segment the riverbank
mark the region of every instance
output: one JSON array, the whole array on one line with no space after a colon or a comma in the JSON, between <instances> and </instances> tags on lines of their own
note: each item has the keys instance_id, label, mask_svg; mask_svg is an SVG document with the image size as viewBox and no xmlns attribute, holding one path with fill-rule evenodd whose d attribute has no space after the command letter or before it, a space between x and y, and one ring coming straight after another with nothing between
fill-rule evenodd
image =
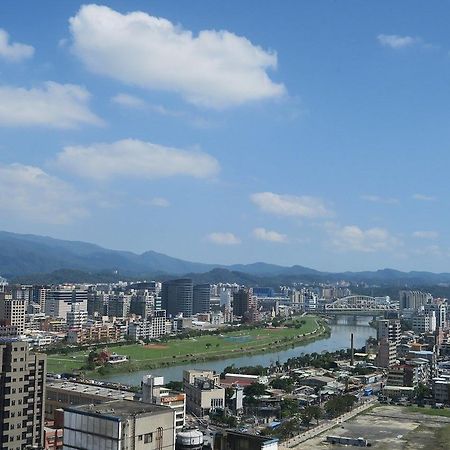
<instances>
[{"instance_id":1,"label":"riverbank","mask_svg":"<svg viewBox=\"0 0 450 450\"><path fill-rule=\"evenodd\" d=\"M305 344L329 336L329 326L321 319L314 316L304 316L297 327L258 328L251 330L245 330L228 333L221 335L207 335L194 338L169 340L168 342L145 345L135 344L118 347L117 352L128 357L130 361L113 367L105 366L98 368L94 371L85 371L85 375L91 378L100 378L106 375L124 373L133 373L140 370L149 370L191 363L219 360L246 355L255 355ZM48 355L48 371L55 373L78 371L86 364L88 351L84 350L67 355L59 354Z\"/></svg>"},{"instance_id":2,"label":"riverbank","mask_svg":"<svg viewBox=\"0 0 450 450\"><path fill-rule=\"evenodd\" d=\"M272 351L270 345L268 351L252 355L234 353L232 357L218 359L211 361L180 364L156 369L135 371L131 373L113 373L102 376L96 375L99 380L121 384L139 386L144 375L151 373L156 376L161 376L167 381L182 381L184 370L194 369L201 370L213 370L220 374L227 367L233 366L237 368L245 366L258 366L268 367L274 364L282 364L291 358L295 358L304 354L313 353L331 352L349 348L350 344L350 335L354 333L354 342L355 348L361 348L369 337L373 336L373 330L369 327L367 318L362 318L356 324L353 319L349 323L346 317L341 317L338 322L329 324L330 333L325 336L282 349Z\"/></svg>"}]
</instances>

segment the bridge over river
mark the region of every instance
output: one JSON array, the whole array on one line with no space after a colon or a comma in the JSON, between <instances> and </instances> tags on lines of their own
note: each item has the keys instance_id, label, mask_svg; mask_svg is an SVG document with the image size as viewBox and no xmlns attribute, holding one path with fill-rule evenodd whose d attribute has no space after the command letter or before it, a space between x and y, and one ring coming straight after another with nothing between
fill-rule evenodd
<instances>
[{"instance_id":1,"label":"bridge over river","mask_svg":"<svg viewBox=\"0 0 450 450\"><path fill-rule=\"evenodd\" d=\"M392 316L399 312L398 305L394 304L382 299L363 295L352 295L338 299L332 303L325 305L324 313L328 316L350 315L355 316L370 316L374 317L385 316Z\"/></svg>"}]
</instances>

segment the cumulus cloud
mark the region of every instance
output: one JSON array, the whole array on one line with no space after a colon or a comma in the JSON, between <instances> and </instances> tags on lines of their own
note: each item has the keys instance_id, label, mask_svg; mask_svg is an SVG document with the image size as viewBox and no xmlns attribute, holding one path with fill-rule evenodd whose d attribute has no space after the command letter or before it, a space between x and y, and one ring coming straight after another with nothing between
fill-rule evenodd
<instances>
[{"instance_id":1,"label":"cumulus cloud","mask_svg":"<svg viewBox=\"0 0 450 450\"><path fill-rule=\"evenodd\" d=\"M33 46L15 42L10 42L10 36L5 30L0 28L0 58L10 62L19 62L32 57L34 53L34 49Z\"/></svg>"},{"instance_id":2,"label":"cumulus cloud","mask_svg":"<svg viewBox=\"0 0 450 450\"><path fill-rule=\"evenodd\" d=\"M439 236L438 232L430 230L428 231L423 230L421 231L414 231L412 234L413 237L423 239L428 239L433 240L438 238Z\"/></svg>"},{"instance_id":3,"label":"cumulus cloud","mask_svg":"<svg viewBox=\"0 0 450 450\"><path fill-rule=\"evenodd\" d=\"M368 252L389 251L398 246L400 242L397 238L393 236L385 228L371 228L364 230L354 224L342 227L333 227L329 229L329 231L332 237L332 244L338 249L346 251L348 250L353 251Z\"/></svg>"},{"instance_id":4,"label":"cumulus cloud","mask_svg":"<svg viewBox=\"0 0 450 450\"><path fill-rule=\"evenodd\" d=\"M360 199L370 202L374 203L389 204L398 204L399 200L395 198L387 197L383 197L376 195L361 195Z\"/></svg>"},{"instance_id":5,"label":"cumulus cloud","mask_svg":"<svg viewBox=\"0 0 450 450\"><path fill-rule=\"evenodd\" d=\"M190 103L208 107L220 108L238 105L246 102L280 97L285 94L285 86L272 81L266 71L277 67L277 56L275 52L265 50L253 44L247 39L226 31L202 30L197 35L163 18L155 17L143 12L134 12L122 14L108 7L92 4L82 6L76 15L70 19L70 29L73 40L72 50L92 72L110 77L125 83L148 89L168 91L178 93Z\"/></svg>"},{"instance_id":6,"label":"cumulus cloud","mask_svg":"<svg viewBox=\"0 0 450 450\"><path fill-rule=\"evenodd\" d=\"M67 146L57 155L56 164L61 168L79 176L99 180L104 180L116 177L128 177L154 179L176 176L189 176L197 178L207 178L216 175L219 170L219 164L217 160L208 154L200 151L173 148L133 139L126 139L110 143L99 143L88 146Z\"/></svg>"},{"instance_id":7,"label":"cumulus cloud","mask_svg":"<svg viewBox=\"0 0 450 450\"><path fill-rule=\"evenodd\" d=\"M102 120L89 110L89 104L90 94L86 89L78 85L66 84L60 84L48 81L42 88L33 88L29 89L10 86L0 86L0 126L40 126L56 128L75 128L83 124L96 125L102 125Z\"/></svg>"},{"instance_id":8,"label":"cumulus cloud","mask_svg":"<svg viewBox=\"0 0 450 450\"><path fill-rule=\"evenodd\" d=\"M215 244L222 245L236 245L241 243L241 240L232 233L230 232L215 232L208 234L206 237L207 240Z\"/></svg>"},{"instance_id":9,"label":"cumulus cloud","mask_svg":"<svg viewBox=\"0 0 450 450\"><path fill-rule=\"evenodd\" d=\"M331 213L324 204L322 200L318 198L307 196L283 195L270 192L253 193L250 197L252 202L258 206L264 212L282 216L293 216L307 218L317 218L329 216Z\"/></svg>"},{"instance_id":10,"label":"cumulus cloud","mask_svg":"<svg viewBox=\"0 0 450 450\"><path fill-rule=\"evenodd\" d=\"M146 105L145 101L135 96L124 93L120 93L116 95L111 99L112 102L124 107L133 108L137 108L137 109L145 107Z\"/></svg>"},{"instance_id":11,"label":"cumulus cloud","mask_svg":"<svg viewBox=\"0 0 450 450\"><path fill-rule=\"evenodd\" d=\"M421 201L430 202L436 201L436 197L428 195L417 193L412 196L412 198L415 200Z\"/></svg>"},{"instance_id":12,"label":"cumulus cloud","mask_svg":"<svg viewBox=\"0 0 450 450\"><path fill-rule=\"evenodd\" d=\"M283 243L287 242L287 236L278 232L270 230L268 230L262 227L258 227L260 228L255 228L252 232L253 237L257 238L255 239L266 241L279 243Z\"/></svg>"},{"instance_id":13,"label":"cumulus cloud","mask_svg":"<svg viewBox=\"0 0 450 450\"><path fill-rule=\"evenodd\" d=\"M382 45L394 49L400 49L413 46L422 43L421 39L416 37L395 35L395 34L390 35L384 34L379 34L377 37L378 42Z\"/></svg>"},{"instance_id":14,"label":"cumulus cloud","mask_svg":"<svg viewBox=\"0 0 450 450\"><path fill-rule=\"evenodd\" d=\"M0 208L5 216L10 215L15 218L30 221L54 224L65 224L88 214L79 195L72 187L58 178L51 176L38 167L18 164L11 165L0 165Z\"/></svg>"}]
</instances>

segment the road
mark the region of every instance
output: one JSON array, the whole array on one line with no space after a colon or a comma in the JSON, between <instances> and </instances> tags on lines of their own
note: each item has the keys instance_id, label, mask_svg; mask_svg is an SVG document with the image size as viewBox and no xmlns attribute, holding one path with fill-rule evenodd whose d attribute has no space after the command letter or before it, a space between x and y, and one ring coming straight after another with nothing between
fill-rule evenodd
<instances>
[{"instance_id":1,"label":"road","mask_svg":"<svg viewBox=\"0 0 450 450\"><path fill-rule=\"evenodd\" d=\"M351 411L337 418L330 420L326 420L317 426L284 442L278 445L280 450L285 450L290 449L295 447L301 443L315 437L320 434L350 419L360 413L368 409L373 406L377 403L377 398L371 398L363 404L356 407Z\"/></svg>"}]
</instances>

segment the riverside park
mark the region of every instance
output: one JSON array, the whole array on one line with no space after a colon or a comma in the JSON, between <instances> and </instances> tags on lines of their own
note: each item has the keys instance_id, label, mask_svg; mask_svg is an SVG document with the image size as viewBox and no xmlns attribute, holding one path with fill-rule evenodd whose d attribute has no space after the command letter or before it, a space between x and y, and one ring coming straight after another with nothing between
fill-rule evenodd
<instances>
[{"instance_id":1,"label":"riverside park","mask_svg":"<svg viewBox=\"0 0 450 450\"><path fill-rule=\"evenodd\" d=\"M91 376L113 372L131 372L143 369L152 369L186 363L220 359L245 354L255 354L296 345L324 336L328 331L322 320L314 316L295 317L279 327L261 327L231 331L224 331L220 334L210 334L180 339L174 338L159 342L124 344L105 344L97 346L97 350L107 347L111 352L115 352L128 358L127 362L112 367L108 365L99 367L94 370L85 370L92 347L88 347L75 351L48 354L48 372L55 373L70 373L74 371L82 371Z\"/></svg>"}]
</instances>

